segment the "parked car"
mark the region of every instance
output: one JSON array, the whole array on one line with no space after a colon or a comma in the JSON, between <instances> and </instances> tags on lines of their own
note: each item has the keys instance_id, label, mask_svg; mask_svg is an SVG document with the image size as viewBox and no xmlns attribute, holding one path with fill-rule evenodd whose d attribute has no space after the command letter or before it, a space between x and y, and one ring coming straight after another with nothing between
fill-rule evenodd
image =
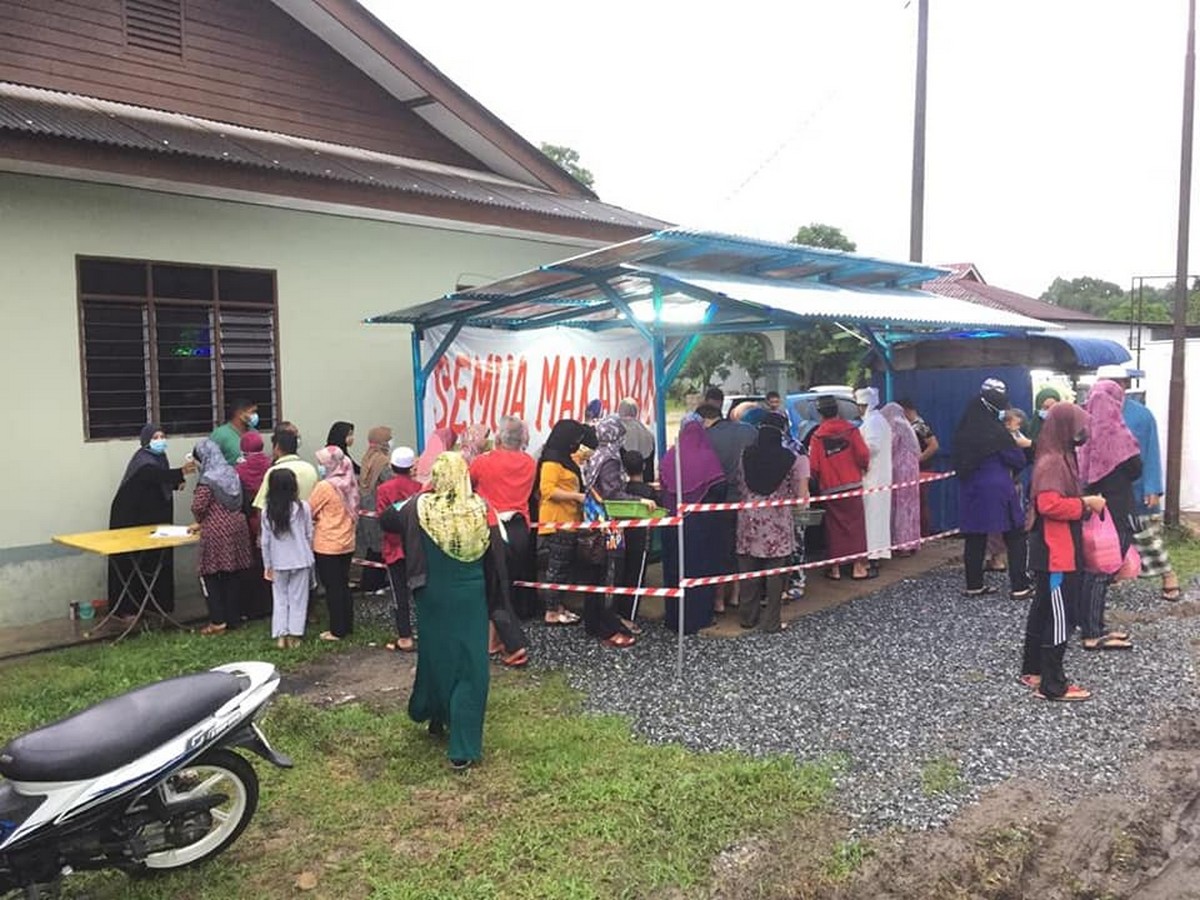
<instances>
[{"instance_id":1,"label":"parked car","mask_svg":"<svg viewBox=\"0 0 1200 900\"><path fill-rule=\"evenodd\" d=\"M722 408L722 414L727 417L732 409L740 404L748 402L757 403L765 403L766 399L765 395L750 394L734 394L725 396Z\"/></svg>"},{"instance_id":2,"label":"parked car","mask_svg":"<svg viewBox=\"0 0 1200 900\"><path fill-rule=\"evenodd\" d=\"M811 432L822 420L816 408L817 398L827 395L833 395L838 403L840 417L856 423L860 421L859 410L854 398L854 392L851 387L844 385L819 385L807 391L787 395L785 405L791 425L793 435L796 439L806 443Z\"/></svg>"}]
</instances>

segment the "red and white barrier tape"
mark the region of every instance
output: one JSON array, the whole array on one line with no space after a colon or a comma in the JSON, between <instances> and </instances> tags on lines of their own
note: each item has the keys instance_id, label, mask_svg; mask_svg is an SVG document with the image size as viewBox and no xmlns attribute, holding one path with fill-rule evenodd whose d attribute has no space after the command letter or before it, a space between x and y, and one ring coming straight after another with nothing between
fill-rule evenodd
<instances>
[{"instance_id":1,"label":"red and white barrier tape","mask_svg":"<svg viewBox=\"0 0 1200 900\"><path fill-rule=\"evenodd\" d=\"M607 594L631 596L636 595L659 597L680 597L683 592L682 588L660 587L646 587L638 588L596 585L587 585L548 583L525 581L514 581L513 585L519 587L533 588L560 591L596 594Z\"/></svg>"},{"instance_id":2,"label":"red and white barrier tape","mask_svg":"<svg viewBox=\"0 0 1200 900\"><path fill-rule=\"evenodd\" d=\"M802 505L824 501L840 500L864 496L951 478L957 474L952 471L922 477L915 480L875 487L821 495L815 495L805 499L788 499L716 503L701 503L681 504L680 509L681 513L773 508Z\"/></svg>"},{"instance_id":3,"label":"red and white barrier tape","mask_svg":"<svg viewBox=\"0 0 1200 900\"><path fill-rule=\"evenodd\" d=\"M613 519L597 522L535 522L530 525L531 530L551 529L558 531L597 530L615 530L631 528L650 528L676 526L683 521L683 516L673 516L654 519L649 518L641 519Z\"/></svg>"},{"instance_id":4,"label":"red and white barrier tape","mask_svg":"<svg viewBox=\"0 0 1200 900\"><path fill-rule=\"evenodd\" d=\"M765 576L786 574L803 570L829 567L867 558L865 553L857 554L782 567L778 567L728 575L687 578L680 579L680 586L684 588L715 585L752 579ZM889 550L899 550L908 549L919 543L924 543L949 537L959 533L958 528L922 538L917 542L891 546Z\"/></svg>"},{"instance_id":5,"label":"red and white barrier tape","mask_svg":"<svg viewBox=\"0 0 1200 900\"><path fill-rule=\"evenodd\" d=\"M385 563L381 562L359 558L352 558L352 564L358 565L362 567L382 569L387 569L388 567Z\"/></svg>"}]
</instances>

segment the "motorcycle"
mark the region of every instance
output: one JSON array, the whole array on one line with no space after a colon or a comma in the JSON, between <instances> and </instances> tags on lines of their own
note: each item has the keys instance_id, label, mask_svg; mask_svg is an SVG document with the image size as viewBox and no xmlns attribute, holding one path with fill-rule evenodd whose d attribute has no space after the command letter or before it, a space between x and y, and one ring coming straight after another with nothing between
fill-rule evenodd
<instances>
[{"instance_id":1,"label":"motorcycle","mask_svg":"<svg viewBox=\"0 0 1200 900\"><path fill-rule=\"evenodd\" d=\"M168 679L101 702L63 720L16 737L0 753L0 898L21 890L26 900L57 896L63 877L75 871L117 869L131 873L175 870L196 865L219 855L240 836L256 810L259 792L256 771L234 748L250 751L281 768L291 768L291 759L273 749L255 721L280 684L275 666L261 661L223 665L206 672Z\"/></svg>"}]
</instances>

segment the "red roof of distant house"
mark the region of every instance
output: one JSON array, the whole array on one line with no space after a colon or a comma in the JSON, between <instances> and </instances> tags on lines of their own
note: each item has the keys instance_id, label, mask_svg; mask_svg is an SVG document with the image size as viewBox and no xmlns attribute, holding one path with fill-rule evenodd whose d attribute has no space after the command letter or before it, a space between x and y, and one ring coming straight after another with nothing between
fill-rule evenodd
<instances>
[{"instance_id":1,"label":"red roof of distant house","mask_svg":"<svg viewBox=\"0 0 1200 900\"><path fill-rule=\"evenodd\" d=\"M987 284L973 263L957 263L938 266L950 270L948 274L925 283L923 289L933 293L965 300L996 309L1006 310L1045 321L1058 322L1093 322L1105 321L1089 313L1060 306L998 287Z\"/></svg>"}]
</instances>

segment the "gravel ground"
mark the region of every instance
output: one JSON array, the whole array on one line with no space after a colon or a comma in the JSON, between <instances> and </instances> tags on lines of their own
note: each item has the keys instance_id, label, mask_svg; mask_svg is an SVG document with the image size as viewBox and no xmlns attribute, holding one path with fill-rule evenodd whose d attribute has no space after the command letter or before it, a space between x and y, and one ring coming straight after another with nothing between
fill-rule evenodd
<instances>
[{"instance_id":1,"label":"gravel ground","mask_svg":"<svg viewBox=\"0 0 1200 900\"><path fill-rule=\"evenodd\" d=\"M1092 702L1068 705L1038 701L1016 682L1027 604L1008 601L1005 581L994 582L1003 592L988 598L963 599L961 570L945 567L839 607L804 617L782 635L748 634L734 641L691 636L685 640L685 678L675 681L676 637L659 625L653 628L629 651L606 649L578 628L528 626L534 665L563 669L593 711L628 715L638 732L653 742L677 742L698 750L739 750L755 754L787 753L802 761L837 760L840 805L862 831L888 826L924 828L941 824L983 788L1016 775L1043 779L1072 794L1116 784L1124 765L1143 748L1152 729L1171 716L1200 713L1191 641L1200 638L1200 617L1166 617L1133 627L1136 649L1131 652L1083 653L1074 642L1065 661L1070 678L1096 692ZM1139 615L1169 606L1158 599L1157 584L1143 581L1114 588L1109 608Z\"/></svg>"}]
</instances>

